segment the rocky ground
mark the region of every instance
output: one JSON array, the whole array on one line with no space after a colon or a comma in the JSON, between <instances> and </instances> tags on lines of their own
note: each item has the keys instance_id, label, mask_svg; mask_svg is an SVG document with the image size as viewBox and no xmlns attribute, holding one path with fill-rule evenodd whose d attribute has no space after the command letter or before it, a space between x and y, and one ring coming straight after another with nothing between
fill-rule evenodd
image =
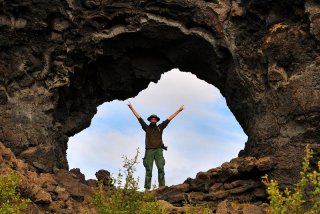
<instances>
[{"instance_id":1,"label":"rocky ground","mask_svg":"<svg viewBox=\"0 0 320 214\"><path fill-rule=\"evenodd\" d=\"M236 158L224 163L220 167L211 169L206 172L200 172L197 174L195 179L189 178L182 184L168 187L162 187L156 190L155 191L158 199L167 201L176 206L180 207L186 202L193 202L199 204L204 204L218 213L223 213L223 209L232 209L231 202L235 204L242 203L246 203L252 207L249 209L255 209L259 213L266 207L267 197L265 187L261 182L261 177L273 169L275 165L274 161L269 157L265 157L258 159L251 157L246 157L244 158ZM250 213L246 211L245 213Z\"/></svg>"},{"instance_id":2,"label":"rocky ground","mask_svg":"<svg viewBox=\"0 0 320 214\"><path fill-rule=\"evenodd\" d=\"M189 208L185 206L185 202L205 205L213 211L217 213L241 213L245 214L254 213L263 213L267 205L265 188L261 182L261 176L270 171L275 165L271 158L267 157L258 159L251 157L244 158L236 158L221 165L221 167L211 169L206 172L199 172L194 179L188 178L183 184L167 187L157 188L154 192L161 205L166 209L168 213L185 213ZM91 179L86 181L84 176L79 169L66 170L62 169L55 169L53 173L42 173L36 172L35 168L21 160L16 158L12 151L0 143L0 172L3 176L13 170L21 179L20 189L22 196L32 199L29 208L29 213L93 213L97 213L95 207L91 204L97 182L97 180ZM98 180L104 182L109 185L107 179L110 175L106 170L101 170L96 173Z\"/></svg>"},{"instance_id":3,"label":"rocky ground","mask_svg":"<svg viewBox=\"0 0 320 214\"><path fill-rule=\"evenodd\" d=\"M20 190L23 197L30 198L32 202L29 207L29 213L83 213L87 211L90 213L97 213L93 206L91 204L91 199L94 193L94 189L88 185L81 174L75 170L70 171L66 170L57 169L52 173L37 173L33 167L23 161L24 160L17 159L10 149L7 148L0 142L0 172L2 176L13 170L21 179Z\"/></svg>"}]
</instances>

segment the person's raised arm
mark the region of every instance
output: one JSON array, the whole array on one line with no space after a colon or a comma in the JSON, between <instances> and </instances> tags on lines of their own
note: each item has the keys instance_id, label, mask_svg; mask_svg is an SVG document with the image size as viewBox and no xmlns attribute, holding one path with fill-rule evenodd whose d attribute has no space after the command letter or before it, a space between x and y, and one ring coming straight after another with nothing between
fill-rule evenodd
<instances>
[{"instance_id":1,"label":"person's raised arm","mask_svg":"<svg viewBox=\"0 0 320 214\"><path fill-rule=\"evenodd\" d=\"M176 112L171 115L168 119L170 121L184 109L184 105L182 105Z\"/></svg>"},{"instance_id":2,"label":"person's raised arm","mask_svg":"<svg viewBox=\"0 0 320 214\"><path fill-rule=\"evenodd\" d=\"M133 105L129 102L128 106L136 117L137 117L137 119L141 118L139 114L138 114L132 106Z\"/></svg>"},{"instance_id":3,"label":"person's raised arm","mask_svg":"<svg viewBox=\"0 0 320 214\"><path fill-rule=\"evenodd\" d=\"M148 126L145 122L140 116L134 109L132 106L132 105L129 101L128 106L132 111L134 115L135 115L142 127L142 129L146 131L146 127Z\"/></svg>"}]
</instances>

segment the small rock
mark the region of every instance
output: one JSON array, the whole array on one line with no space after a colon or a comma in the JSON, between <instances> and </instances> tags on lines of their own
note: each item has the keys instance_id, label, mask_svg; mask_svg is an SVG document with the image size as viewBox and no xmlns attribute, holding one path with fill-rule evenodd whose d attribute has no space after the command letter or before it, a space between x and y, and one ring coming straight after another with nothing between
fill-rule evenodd
<instances>
[{"instance_id":1,"label":"small rock","mask_svg":"<svg viewBox=\"0 0 320 214\"><path fill-rule=\"evenodd\" d=\"M84 200L84 196L92 196L94 193L93 189L87 185L81 182L79 182L79 180L74 174L69 171L61 169L57 169L54 175L54 179L59 180L59 185L66 189L66 190L70 195L73 199L80 202Z\"/></svg>"},{"instance_id":2,"label":"small rock","mask_svg":"<svg viewBox=\"0 0 320 214\"><path fill-rule=\"evenodd\" d=\"M251 193L245 192L240 194L235 194L231 196L233 197L229 197L233 200L239 202L245 203L249 201L252 201L253 199L253 197Z\"/></svg>"},{"instance_id":3,"label":"small rock","mask_svg":"<svg viewBox=\"0 0 320 214\"><path fill-rule=\"evenodd\" d=\"M172 193L174 194L170 194L166 195L169 196L165 199L171 203L178 203L182 202L186 200L184 193L178 193L176 194Z\"/></svg>"},{"instance_id":4,"label":"small rock","mask_svg":"<svg viewBox=\"0 0 320 214\"><path fill-rule=\"evenodd\" d=\"M178 207L174 206L168 202L163 200L158 200L158 202L160 206L163 210L165 210L166 213L177 214L184 213L188 213L186 209L188 208L184 207Z\"/></svg>"},{"instance_id":5,"label":"small rock","mask_svg":"<svg viewBox=\"0 0 320 214\"><path fill-rule=\"evenodd\" d=\"M257 160L253 157L247 157L243 159L242 164L240 164L238 168L239 172L249 172L253 170L255 166L255 161Z\"/></svg>"},{"instance_id":6,"label":"small rock","mask_svg":"<svg viewBox=\"0 0 320 214\"><path fill-rule=\"evenodd\" d=\"M266 190L261 188L256 188L255 190L254 188L253 194L255 197L260 198L266 198L267 196Z\"/></svg>"},{"instance_id":7,"label":"small rock","mask_svg":"<svg viewBox=\"0 0 320 214\"><path fill-rule=\"evenodd\" d=\"M207 171L209 173L211 173L211 175L215 175L220 173L222 168L220 167L215 167L217 168L213 168Z\"/></svg>"},{"instance_id":8,"label":"small rock","mask_svg":"<svg viewBox=\"0 0 320 214\"><path fill-rule=\"evenodd\" d=\"M202 180L198 180L196 179L192 181L189 185L190 191L205 191L205 184Z\"/></svg>"},{"instance_id":9,"label":"small rock","mask_svg":"<svg viewBox=\"0 0 320 214\"><path fill-rule=\"evenodd\" d=\"M53 29L57 31L61 31L60 32L68 28L69 26L69 22L66 20L55 19L53 23Z\"/></svg>"},{"instance_id":10,"label":"small rock","mask_svg":"<svg viewBox=\"0 0 320 214\"><path fill-rule=\"evenodd\" d=\"M240 186L248 186L246 185L255 186L259 186L260 184L260 182L258 181L253 180L249 179L251 180L237 180L230 183L225 183L224 186L225 189L229 189L234 188Z\"/></svg>"},{"instance_id":11,"label":"small rock","mask_svg":"<svg viewBox=\"0 0 320 214\"><path fill-rule=\"evenodd\" d=\"M243 7L241 4L241 0L235 0L237 1L232 1L232 7L230 13L231 16L242 16L245 12L244 8Z\"/></svg>"},{"instance_id":12,"label":"small rock","mask_svg":"<svg viewBox=\"0 0 320 214\"><path fill-rule=\"evenodd\" d=\"M216 198L221 199L227 197L229 194L229 192L224 190L220 190L218 191L209 193L209 195L210 195Z\"/></svg>"},{"instance_id":13,"label":"small rock","mask_svg":"<svg viewBox=\"0 0 320 214\"><path fill-rule=\"evenodd\" d=\"M82 183L85 183L85 175L82 173L81 172L79 168L74 168L69 171L74 174L75 174L77 178L79 178Z\"/></svg>"},{"instance_id":14,"label":"small rock","mask_svg":"<svg viewBox=\"0 0 320 214\"><path fill-rule=\"evenodd\" d=\"M84 195L80 195L76 194L78 195L71 194L71 197L76 201L82 203L84 200Z\"/></svg>"},{"instance_id":15,"label":"small rock","mask_svg":"<svg viewBox=\"0 0 320 214\"><path fill-rule=\"evenodd\" d=\"M224 183L223 186L223 188L227 190L230 189L234 188L233 184L231 183Z\"/></svg>"},{"instance_id":16,"label":"small rock","mask_svg":"<svg viewBox=\"0 0 320 214\"><path fill-rule=\"evenodd\" d=\"M16 19L14 23L14 27L17 29L21 29L25 27L27 24L27 20L21 18L17 18L19 19Z\"/></svg>"},{"instance_id":17,"label":"small rock","mask_svg":"<svg viewBox=\"0 0 320 214\"><path fill-rule=\"evenodd\" d=\"M35 161L32 163L34 167L38 169L40 172L44 172L48 171L48 167L45 165L39 162Z\"/></svg>"},{"instance_id":18,"label":"small rock","mask_svg":"<svg viewBox=\"0 0 320 214\"><path fill-rule=\"evenodd\" d=\"M1 155L3 159L8 161L14 158L14 155L11 150L7 148L1 143L0 144L0 157Z\"/></svg>"},{"instance_id":19,"label":"small rock","mask_svg":"<svg viewBox=\"0 0 320 214\"><path fill-rule=\"evenodd\" d=\"M214 192L221 189L223 187L223 183L216 183L209 188L209 192Z\"/></svg>"},{"instance_id":20,"label":"small rock","mask_svg":"<svg viewBox=\"0 0 320 214\"><path fill-rule=\"evenodd\" d=\"M57 186L55 190L55 191L58 195L57 199L63 200L67 200L68 199L70 195L66 190L67 189Z\"/></svg>"},{"instance_id":21,"label":"small rock","mask_svg":"<svg viewBox=\"0 0 320 214\"><path fill-rule=\"evenodd\" d=\"M222 169L217 178L217 181L220 182L224 182L228 180L231 177L235 176L239 174L238 167L239 167L239 163L236 161L232 161L234 162L226 162L222 164Z\"/></svg>"},{"instance_id":22,"label":"small rock","mask_svg":"<svg viewBox=\"0 0 320 214\"><path fill-rule=\"evenodd\" d=\"M19 29L21 29L25 27L27 23L27 20L20 18L16 19L12 17L0 16L0 26L8 26L12 28Z\"/></svg>"},{"instance_id":23,"label":"small rock","mask_svg":"<svg viewBox=\"0 0 320 214\"><path fill-rule=\"evenodd\" d=\"M172 186L170 187L178 191L183 192L188 192L189 190L189 184L188 184L184 183L186 184L181 184Z\"/></svg>"},{"instance_id":24,"label":"small rock","mask_svg":"<svg viewBox=\"0 0 320 214\"><path fill-rule=\"evenodd\" d=\"M256 167L261 171L265 171L273 169L275 165L275 162L270 158L272 157L263 157L259 159L255 162Z\"/></svg>"},{"instance_id":25,"label":"small rock","mask_svg":"<svg viewBox=\"0 0 320 214\"><path fill-rule=\"evenodd\" d=\"M248 206L247 206L242 209L242 213L245 214L265 214L264 210L258 206L254 205L250 205Z\"/></svg>"},{"instance_id":26,"label":"small rock","mask_svg":"<svg viewBox=\"0 0 320 214\"><path fill-rule=\"evenodd\" d=\"M59 42L63 41L63 37L62 37L61 33L51 32L50 39L50 40Z\"/></svg>"},{"instance_id":27,"label":"small rock","mask_svg":"<svg viewBox=\"0 0 320 214\"><path fill-rule=\"evenodd\" d=\"M223 200L225 201L220 202L217 207L216 212L216 214L229 214L233 213L234 210L233 209L229 201L227 200Z\"/></svg>"},{"instance_id":28,"label":"small rock","mask_svg":"<svg viewBox=\"0 0 320 214\"><path fill-rule=\"evenodd\" d=\"M202 192L192 192L188 194L191 200L192 201L196 202L203 201L206 196L206 194Z\"/></svg>"},{"instance_id":29,"label":"small rock","mask_svg":"<svg viewBox=\"0 0 320 214\"><path fill-rule=\"evenodd\" d=\"M283 83L288 81L288 77L287 73L284 68L278 66L274 64L272 64L272 65L268 67L268 80L270 85L276 88L280 85L279 84Z\"/></svg>"},{"instance_id":30,"label":"small rock","mask_svg":"<svg viewBox=\"0 0 320 214\"><path fill-rule=\"evenodd\" d=\"M238 194L243 193L247 191L248 191L248 190L253 188L253 186L249 185L244 185L246 186L242 186L228 190L229 193L234 194Z\"/></svg>"},{"instance_id":31,"label":"small rock","mask_svg":"<svg viewBox=\"0 0 320 214\"><path fill-rule=\"evenodd\" d=\"M38 150L38 148L36 147L31 147L27 149L20 153L20 157L27 158L29 156L31 156L35 154Z\"/></svg>"},{"instance_id":32,"label":"small rock","mask_svg":"<svg viewBox=\"0 0 320 214\"><path fill-rule=\"evenodd\" d=\"M110 172L106 170L99 170L99 171L95 173L95 175L99 182L101 182L106 186L111 186L112 184L111 175L110 177Z\"/></svg>"},{"instance_id":33,"label":"small rock","mask_svg":"<svg viewBox=\"0 0 320 214\"><path fill-rule=\"evenodd\" d=\"M182 183L185 183L190 184L193 180L193 179L189 177Z\"/></svg>"},{"instance_id":34,"label":"small rock","mask_svg":"<svg viewBox=\"0 0 320 214\"><path fill-rule=\"evenodd\" d=\"M36 203L43 204L50 204L52 201L51 195L47 192L42 189L38 189L40 190L38 191L37 192L33 197L33 201Z\"/></svg>"},{"instance_id":35,"label":"small rock","mask_svg":"<svg viewBox=\"0 0 320 214\"><path fill-rule=\"evenodd\" d=\"M262 184L258 181L252 180L238 180L231 183L231 184L234 188L227 190L232 194L237 194L245 192L253 188L260 186Z\"/></svg>"},{"instance_id":36,"label":"small rock","mask_svg":"<svg viewBox=\"0 0 320 214\"><path fill-rule=\"evenodd\" d=\"M50 192L54 192L57 186L57 184L50 183L46 183L43 188L44 188L48 191Z\"/></svg>"},{"instance_id":37,"label":"small rock","mask_svg":"<svg viewBox=\"0 0 320 214\"><path fill-rule=\"evenodd\" d=\"M96 187L97 185L97 180L93 179L88 179L86 182L88 186L92 187Z\"/></svg>"},{"instance_id":38,"label":"small rock","mask_svg":"<svg viewBox=\"0 0 320 214\"><path fill-rule=\"evenodd\" d=\"M197 172L196 179L201 180L209 180L210 178L210 173L206 172L199 172L198 174Z\"/></svg>"}]
</instances>

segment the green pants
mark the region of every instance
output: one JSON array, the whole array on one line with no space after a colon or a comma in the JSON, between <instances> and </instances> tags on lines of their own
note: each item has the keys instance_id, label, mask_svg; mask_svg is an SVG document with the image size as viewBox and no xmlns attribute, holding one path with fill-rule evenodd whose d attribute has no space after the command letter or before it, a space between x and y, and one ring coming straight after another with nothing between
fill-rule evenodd
<instances>
[{"instance_id":1,"label":"green pants","mask_svg":"<svg viewBox=\"0 0 320 214\"><path fill-rule=\"evenodd\" d=\"M161 186L165 186L165 181L164 174L165 176L164 170L165 160L163 156L163 152L161 148L157 148L155 149L146 149L144 158L143 159L143 164L146 169L145 182L144 188L146 189L150 189L151 187L152 172L153 166L153 165L154 160L158 169L158 175L159 187Z\"/></svg>"}]
</instances>

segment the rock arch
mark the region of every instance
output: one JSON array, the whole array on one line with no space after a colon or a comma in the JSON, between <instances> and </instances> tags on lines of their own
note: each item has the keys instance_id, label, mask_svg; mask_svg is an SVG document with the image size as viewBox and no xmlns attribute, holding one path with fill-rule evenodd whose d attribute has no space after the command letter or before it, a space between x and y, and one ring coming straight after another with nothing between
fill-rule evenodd
<instances>
[{"instance_id":1,"label":"rock arch","mask_svg":"<svg viewBox=\"0 0 320 214\"><path fill-rule=\"evenodd\" d=\"M184 71L189 71L218 88L225 97L229 107L248 136L248 141L244 149L238 155L260 157L268 155L274 158L277 165L272 173L280 182L290 184L297 178L304 146L309 142L318 152L318 144L320 137L320 127L318 122L320 118L320 76L317 68L320 62L319 53L319 5L312 1L284 1L280 4L275 1L231 1L153 0L96 1L92 0L63 0L48 2L0 2L3 6L0 10L0 105L0 141L12 149L16 155L32 164L37 170L51 172L55 167L68 169L66 154L68 137L88 127L98 105L106 101L130 98L146 87L150 81L158 81L161 74L176 66Z\"/></svg>"}]
</instances>

